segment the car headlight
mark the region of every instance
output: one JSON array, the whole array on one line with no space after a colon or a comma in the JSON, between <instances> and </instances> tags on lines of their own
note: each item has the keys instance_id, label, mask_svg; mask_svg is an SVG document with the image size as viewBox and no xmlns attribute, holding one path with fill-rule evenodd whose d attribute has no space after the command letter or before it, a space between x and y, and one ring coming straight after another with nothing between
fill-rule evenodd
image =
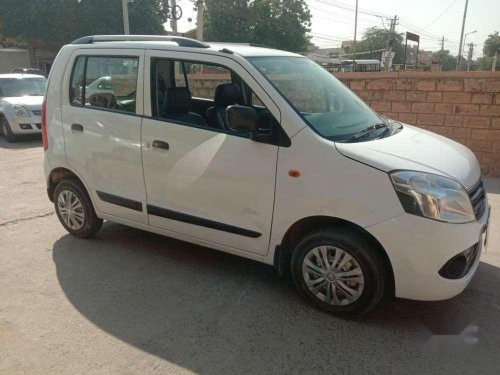
<instances>
[{"instance_id":1,"label":"car headlight","mask_svg":"<svg viewBox=\"0 0 500 375\"><path fill-rule=\"evenodd\" d=\"M468 194L461 184L451 179L438 175L421 172L411 171L398 171L390 174L393 185L405 211L408 213L440 221L454 223L467 223L475 220L473 208Z\"/></svg>"},{"instance_id":2,"label":"car headlight","mask_svg":"<svg viewBox=\"0 0 500 375\"><path fill-rule=\"evenodd\" d=\"M20 105L13 105L13 109L16 115L16 116L21 117L30 117L30 115L26 108Z\"/></svg>"}]
</instances>

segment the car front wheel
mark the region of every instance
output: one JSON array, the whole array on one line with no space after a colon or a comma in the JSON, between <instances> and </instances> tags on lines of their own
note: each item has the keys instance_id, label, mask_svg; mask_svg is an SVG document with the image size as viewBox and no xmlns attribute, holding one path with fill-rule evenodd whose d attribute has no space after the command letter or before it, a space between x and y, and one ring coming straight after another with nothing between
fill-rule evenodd
<instances>
[{"instance_id":1,"label":"car front wheel","mask_svg":"<svg viewBox=\"0 0 500 375\"><path fill-rule=\"evenodd\" d=\"M388 277L386 269L376 250L371 243L354 231L338 230L333 227L312 233L300 241L293 252L291 266L292 275L296 286L299 291L317 306L338 316L351 317L362 315L370 311L380 303L386 292L388 284Z\"/></svg>"},{"instance_id":2,"label":"car front wheel","mask_svg":"<svg viewBox=\"0 0 500 375\"><path fill-rule=\"evenodd\" d=\"M5 138L7 142L12 143L10 142L15 142L17 139L16 135L14 135L6 118L2 116L0 119L0 127L1 131Z\"/></svg>"}]
</instances>

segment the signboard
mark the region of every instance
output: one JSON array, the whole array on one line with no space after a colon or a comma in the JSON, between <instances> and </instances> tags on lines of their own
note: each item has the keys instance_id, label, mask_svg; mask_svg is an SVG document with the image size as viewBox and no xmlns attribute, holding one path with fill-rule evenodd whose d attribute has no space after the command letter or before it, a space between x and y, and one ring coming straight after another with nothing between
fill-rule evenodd
<instances>
[{"instance_id":1,"label":"signboard","mask_svg":"<svg viewBox=\"0 0 500 375\"><path fill-rule=\"evenodd\" d=\"M420 36L416 34L410 32L406 32L405 48L404 57L404 62L405 68L407 64L417 67L416 66L418 63L419 44L420 40ZM408 41L415 42L416 42L416 49L415 46L408 45Z\"/></svg>"},{"instance_id":2,"label":"signboard","mask_svg":"<svg viewBox=\"0 0 500 375\"><path fill-rule=\"evenodd\" d=\"M419 35L409 32L406 32L406 40L409 40L414 41L418 43L419 43L419 37L420 39Z\"/></svg>"}]
</instances>

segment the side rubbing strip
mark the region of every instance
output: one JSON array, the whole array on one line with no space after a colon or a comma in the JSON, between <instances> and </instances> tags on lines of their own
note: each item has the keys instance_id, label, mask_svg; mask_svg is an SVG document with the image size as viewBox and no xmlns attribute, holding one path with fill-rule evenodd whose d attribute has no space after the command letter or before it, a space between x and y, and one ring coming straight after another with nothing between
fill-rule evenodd
<instances>
[{"instance_id":1,"label":"side rubbing strip","mask_svg":"<svg viewBox=\"0 0 500 375\"><path fill-rule=\"evenodd\" d=\"M178 212L174 211L151 205L147 205L147 212L152 215L162 217L173 220L184 222L191 224L236 234L248 237L257 238L261 236L261 233L214 221Z\"/></svg>"},{"instance_id":2,"label":"side rubbing strip","mask_svg":"<svg viewBox=\"0 0 500 375\"><path fill-rule=\"evenodd\" d=\"M117 205L138 211L142 211L142 203L140 202L125 198L107 193L99 191L95 191L100 199L105 202Z\"/></svg>"}]
</instances>

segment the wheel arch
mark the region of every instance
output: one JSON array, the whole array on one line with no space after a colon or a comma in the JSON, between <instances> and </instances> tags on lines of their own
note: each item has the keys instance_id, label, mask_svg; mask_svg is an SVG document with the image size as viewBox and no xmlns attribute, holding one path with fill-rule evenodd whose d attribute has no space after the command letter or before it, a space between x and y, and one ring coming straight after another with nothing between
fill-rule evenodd
<instances>
[{"instance_id":1,"label":"wheel arch","mask_svg":"<svg viewBox=\"0 0 500 375\"><path fill-rule=\"evenodd\" d=\"M292 253L296 244L305 236L313 231L327 227L333 227L339 230L347 230L354 231L357 235L361 236L367 240L372 244L374 249L383 262L389 275L390 285L389 293L394 295L395 285L394 273L390 259L387 253L380 242L370 233L362 227L350 221L341 218L326 216L311 216L300 219L290 226L286 232L281 242L277 247L274 256L274 266L281 275L289 273Z\"/></svg>"},{"instance_id":2,"label":"wheel arch","mask_svg":"<svg viewBox=\"0 0 500 375\"><path fill-rule=\"evenodd\" d=\"M65 179L72 179L77 180L83 185L92 201L92 197L86 185L80 177L72 171L66 168L62 167L55 167L50 173L48 177L47 186L47 191L49 198L53 203L54 199L54 192L56 187L59 182Z\"/></svg>"}]
</instances>

